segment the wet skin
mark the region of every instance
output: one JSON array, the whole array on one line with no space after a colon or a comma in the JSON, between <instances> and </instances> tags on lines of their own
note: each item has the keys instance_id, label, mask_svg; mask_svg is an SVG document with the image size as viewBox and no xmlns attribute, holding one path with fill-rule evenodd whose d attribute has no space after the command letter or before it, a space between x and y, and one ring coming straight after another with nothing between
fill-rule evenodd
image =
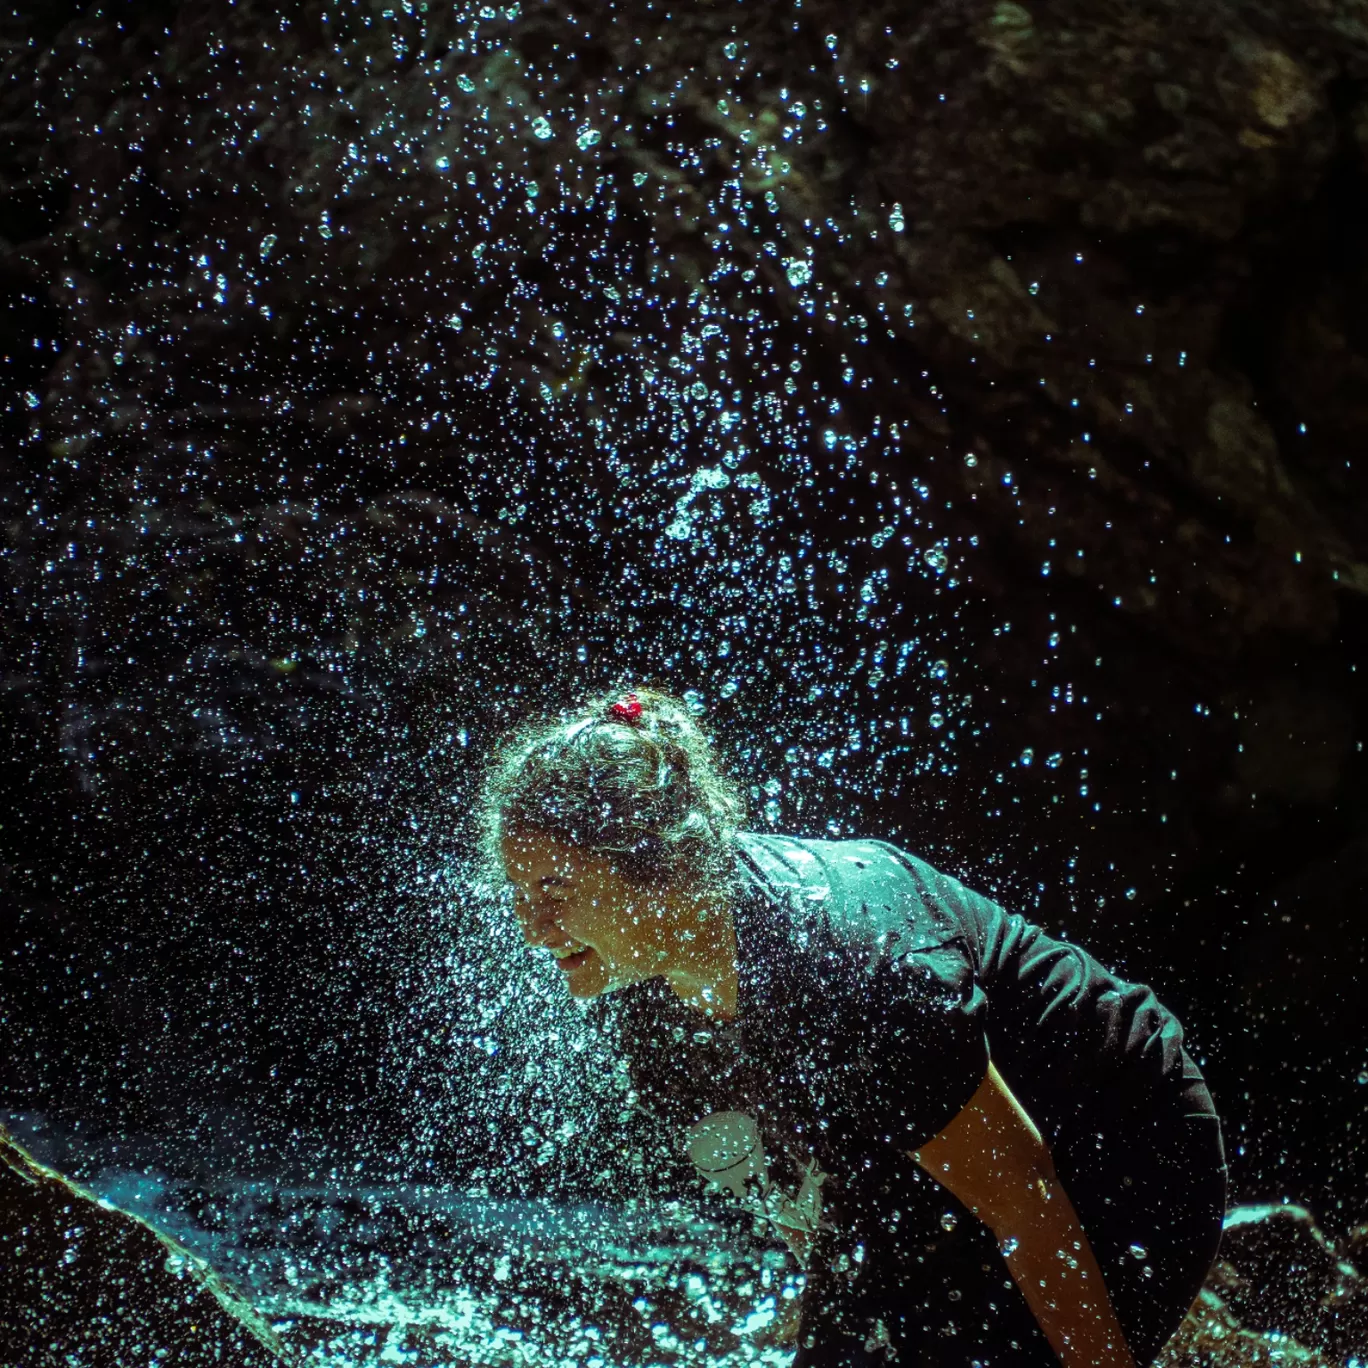
<instances>
[{"instance_id":1,"label":"wet skin","mask_svg":"<svg viewBox=\"0 0 1368 1368\"><path fill-rule=\"evenodd\" d=\"M515 894L515 911L526 945L553 953L573 997L585 999L660 975L682 1000L706 1012L729 1017L736 1010L736 937L726 901L659 886L643 887L628 880L607 857L590 854L534 830L510 833L501 844L504 867Z\"/></svg>"}]
</instances>

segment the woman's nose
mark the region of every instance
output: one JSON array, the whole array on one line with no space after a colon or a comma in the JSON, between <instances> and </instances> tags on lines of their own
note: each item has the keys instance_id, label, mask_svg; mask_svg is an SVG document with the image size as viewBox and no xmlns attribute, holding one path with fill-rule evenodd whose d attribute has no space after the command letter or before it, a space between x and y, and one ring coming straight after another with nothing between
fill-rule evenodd
<instances>
[{"instance_id":1,"label":"woman's nose","mask_svg":"<svg viewBox=\"0 0 1368 1368\"><path fill-rule=\"evenodd\" d=\"M519 905L516 910L519 924L525 943L531 947L542 943L555 923L555 909L528 903Z\"/></svg>"}]
</instances>

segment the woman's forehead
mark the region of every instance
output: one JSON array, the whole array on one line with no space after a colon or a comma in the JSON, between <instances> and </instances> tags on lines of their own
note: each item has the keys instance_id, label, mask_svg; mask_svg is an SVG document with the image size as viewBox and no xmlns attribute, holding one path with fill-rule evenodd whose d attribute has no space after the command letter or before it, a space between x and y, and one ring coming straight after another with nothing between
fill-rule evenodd
<instances>
[{"instance_id":1,"label":"woman's forehead","mask_svg":"<svg viewBox=\"0 0 1368 1368\"><path fill-rule=\"evenodd\" d=\"M547 875L567 876L583 869L586 858L583 853L543 833L523 830L508 833L502 841L502 853L506 871L510 876L533 882Z\"/></svg>"}]
</instances>

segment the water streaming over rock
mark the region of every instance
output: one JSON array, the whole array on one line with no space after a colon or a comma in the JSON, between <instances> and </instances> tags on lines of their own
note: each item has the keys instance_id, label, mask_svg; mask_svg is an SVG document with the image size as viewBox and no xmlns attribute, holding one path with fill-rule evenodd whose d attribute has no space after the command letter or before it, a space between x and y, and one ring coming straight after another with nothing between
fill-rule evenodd
<instances>
[{"instance_id":1,"label":"water streaming over rock","mask_svg":"<svg viewBox=\"0 0 1368 1368\"><path fill-rule=\"evenodd\" d=\"M604 685L656 678L710 722L747 795L754 829L891 838L1166 989L1217 1084L1244 1198L1282 1197L1290 1168L1342 1244L1363 1215L1360 876L1359 618L1346 596L1368 586L1352 449L1363 351L1328 273L1262 342L1245 329L1323 212L1259 237L1262 206L1362 195L1363 82L1329 69L1367 70L1361 28L1316 14L1286 44L1231 11L1177 32L996 3L911 18L897 7L523 4L326 3L298 13L249 1L5 18L7 366L3 654L7 771L1 1103L17 1138L115 1203L146 1214L239 1281L314 1364L786 1362L773 1336L802 1281L785 1252L681 1168L632 1106L623 1065L546 964L525 957L504 895L474 872L468 816L488 746L516 719ZM1334 1356L1366 1352L1349 1243L1276 1314L1231 1279L1174 1362L1296 1360L1294 1334ZM1303 1135L1308 1098L1329 1116L1324 1144ZM1290 1039L1275 1080L1259 1070Z\"/></svg>"}]
</instances>

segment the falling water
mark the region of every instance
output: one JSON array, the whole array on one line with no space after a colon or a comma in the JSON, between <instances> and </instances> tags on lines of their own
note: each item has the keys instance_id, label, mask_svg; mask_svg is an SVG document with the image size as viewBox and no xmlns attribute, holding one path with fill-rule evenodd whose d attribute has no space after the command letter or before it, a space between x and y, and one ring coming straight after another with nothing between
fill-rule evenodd
<instances>
[{"instance_id":1,"label":"falling water","mask_svg":"<svg viewBox=\"0 0 1368 1368\"><path fill-rule=\"evenodd\" d=\"M313 1365L785 1363L770 1333L803 1284L783 1250L680 1168L636 1110L614 1043L565 997L558 971L523 954L504 894L475 871L468 817L488 747L512 722L607 684L656 679L707 720L746 792L752 830L887 837L1066 934L1124 936L1176 889L1190 729L1237 727L1238 700L1187 696L1172 753L1157 754L1108 708L1127 650L1077 586L1122 616L1141 594L1071 524L1004 559L993 539L1055 511L1024 458L969 416L1010 382L990 350L1003 316L1061 309L1092 268L1085 252L1005 245L974 294L926 296L916 271L925 208L861 164L866 110L908 88L943 104L939 75L898 70L901 30L875 42L702 6L626 18L569 4L327 4L295 17L246 0L157 20L92 11L46 33L51 53L24 78L50 119L65 195L30 209L34 284L15 323L6 667L18 777L5 856L20 912L4 1022L16 1048L1 1100L15 1135L119 1205L144 1212L234 1277ZM1082 487L1094 481L1134 404L1064 391L1051 371L1052 445ZM1137 330L1135 353L1100 361L1119 397L1153 355ZM947 337L983 371L977 390L945 358ZM1002 45L1028 24L1003 4Z\"/></svg>"}]
</instances>

